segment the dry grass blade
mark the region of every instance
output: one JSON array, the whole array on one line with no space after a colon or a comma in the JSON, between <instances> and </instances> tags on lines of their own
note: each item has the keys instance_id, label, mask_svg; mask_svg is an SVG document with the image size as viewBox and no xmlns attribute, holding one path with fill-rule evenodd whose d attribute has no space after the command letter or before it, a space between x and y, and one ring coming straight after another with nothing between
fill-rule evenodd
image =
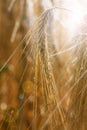
<instances>
[{"instance_id":1,"label":"dry grass blade","mask_svg":"<svg viewBox=\"0 0 87 130\"><path fill-rule=\"evenodd\" d=\"M8 11L11 11L16 1L17 0L12 0L8 8Z\"/></svg>"},{"instance_id":2,"label":"dry grass blade","mask_svg":"<svg viewBox=\"0 0 87 130\"><path fill-rule=\"evenodd\" d=\"M22 1L20 0L20 9L18 19L17 19L14 27L13 30L11 38L11 42L13 42L15 38L17 32L20 26L23 15L24 9L25 8L24 5L25 1L23 0ZM11 8L11 7L10 6L10 8Z\"/></svg>"}]
</instances>

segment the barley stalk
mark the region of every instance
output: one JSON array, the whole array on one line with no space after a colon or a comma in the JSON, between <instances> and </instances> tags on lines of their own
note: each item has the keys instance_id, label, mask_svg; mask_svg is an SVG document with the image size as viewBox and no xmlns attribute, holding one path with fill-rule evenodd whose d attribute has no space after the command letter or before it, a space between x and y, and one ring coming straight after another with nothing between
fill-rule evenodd
<instances>
[{"instance_id":1,"label":"barley stalk","mask_svg":"<svg viewBox=\"0 0 87 130\"><path fill-rule=\"evenodd\" d=\"M79 79L80 79L78 83L75 86L72 93L71 98L72 99L71 102L72 102L71 105L72 112L71 112L72 114L71 119L72 117L71 129L75 130L77 129L82 130L83 128L83 130L87 129L87 127L85 123L85 122L87 118L85 115L86 111L85 107L86 109L87 99L87 46L86 48L87 44L87 40L85 36L80 37L82 38L78 37L80 38L80 41L82 41L82 44L78 46L74 55L78 58L75 66L75 75L74 82L75 82ZM84 43L83 41L82 39L84 39Z\"/></svg>"},{"instance_id":2,"label":"barley stalk","mask_svg":"<svg viewBox=\"0 0 87 130\"><path fill-rule=\"evenodd\" d=\"M55 84L54 76L53 74L50 58L49 59L50 55L48 49L48 42L46 33L47 23L48 18L49 20L50 14L50 10L46 10L48 11L44 12L33 27L31 31L29 39L31 39L33 45L35 50L37 50L34 53L34 60L36 61L34 66L35 70L34 80L35 86L34 85L35 89L35 95L34 112L34 120L35 118L34 123L35 121L37 116L36 117L37 113L37 95L38 89L37 91L38 81L38 76L39 62L40 64L40 68L41 68L40 70L42 74L43 79L42 80L43 84L42 88L43 86L43 95L45 95L45 110L48 112L45 114L49 114L53 112L52 111L56 105L57 107L57 111L60 115L63 127L65 128L63 129L66 129L65 122L65 116L61 105L60 107L58 104L59 99L60 101L59 96L59 92L57 92L58 90ZM51 123L56 121L54 117L55 117L55 113L52 119L51 117L50 125L51 124L50 130L51 129L53 129L53 123ZM36 123L35 124L34 130L38 129L36 127Z\"/></svg>"}]
</instances>

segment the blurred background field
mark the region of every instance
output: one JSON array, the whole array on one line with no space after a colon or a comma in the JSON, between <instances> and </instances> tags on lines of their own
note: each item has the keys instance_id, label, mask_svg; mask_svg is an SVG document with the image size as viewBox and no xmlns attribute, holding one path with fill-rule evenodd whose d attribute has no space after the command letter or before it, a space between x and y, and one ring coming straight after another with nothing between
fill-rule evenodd
<instances>
[{"instance_id":1,"label":"blurred background field","mask_svg":"<svg viewBox=\"0 0 87 130\"><path fill-rule=\"evenodd\" d=\"M87 0L0 0L0 130L87 130L87 80L87 28Z\"/></svg>"}]
</instances>

